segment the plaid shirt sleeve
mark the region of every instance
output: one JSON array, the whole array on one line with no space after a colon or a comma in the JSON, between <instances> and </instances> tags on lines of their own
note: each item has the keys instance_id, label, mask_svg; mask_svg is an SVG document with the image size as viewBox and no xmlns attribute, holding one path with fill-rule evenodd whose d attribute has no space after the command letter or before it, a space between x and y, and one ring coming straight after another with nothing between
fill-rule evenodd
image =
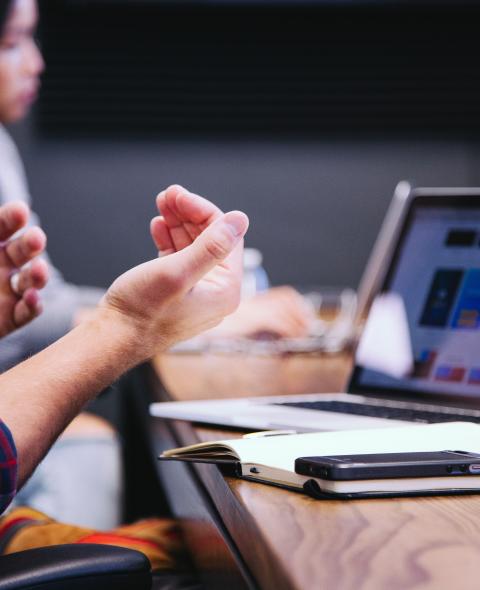
<instances>
[{"instance_id":1,"label":"plaid shirt sleeve","mask_svg":"<svg viewBox=\"0 0 480 590\"><path fill-rule=\"evenodd\" d=\"M0 515L5 510L12 500L16 493L17 477L17 451L10 431L6 425L0 419Z\"/></svg>"}]
</instances>

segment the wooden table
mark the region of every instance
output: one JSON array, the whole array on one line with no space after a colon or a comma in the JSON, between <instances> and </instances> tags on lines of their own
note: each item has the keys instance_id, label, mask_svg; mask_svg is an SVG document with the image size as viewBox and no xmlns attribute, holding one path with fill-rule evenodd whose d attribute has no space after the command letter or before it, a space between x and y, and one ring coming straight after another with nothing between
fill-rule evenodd
<instances>
[{"instance_id":1,"label":"wooden table","mask_svg":"<svg viewBox=\"0 0 480 590\"><path fill-rule=\"evenodd\" d=\"M206 588L261 588L267 590L295 589L358 590L395 589L438 590L463 590L480 588L480 496L349 501L315 501L301 494L224 476L216 466L167 463L158 468L174 510L182 521L187 540L200 570L206 573ZM168 355L155 361L155 369L161 373L169 393L175 400L228 395L274 394L340 390L349 371L350 360L347 356L324 357L298 356L262 358L213 356L208 358L185 355ZM240 435L201 427L179 421L166 421L152 420L152 435L157 453L165 447ZM158 384L151 383L158 400L166 394Z\"/></svg>"}]
</instances>

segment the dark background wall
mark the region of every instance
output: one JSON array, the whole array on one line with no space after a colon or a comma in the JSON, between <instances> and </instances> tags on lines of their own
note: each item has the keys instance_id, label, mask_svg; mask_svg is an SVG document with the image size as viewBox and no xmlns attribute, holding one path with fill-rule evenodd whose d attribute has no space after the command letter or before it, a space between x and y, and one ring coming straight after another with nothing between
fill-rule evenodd
<instances>
[{"instance_id":1,"label":"dark background wall","mask_svg":"<svg viewBox=\"0 0 480 590\"><path fill-rule=\"evenodd\" d=\"M152 2L88 2L51 0L42 2L42 43L49 65L39 106L31 120L13 130L24 154L37 210L49 233L50 255L70 280L105 286L121 271L153 254L145 227L154 212L153 197L162 187L176 181L217 201L224 209L243 208L253 220L247 243L264 251L266 267L274 283L356 286L397 180L407 178L423 185L479 185L480 90L479 43L475 36L480 14L475 4L417 3L408 7L381 3L334 6L320 2L279 8L276 4L223 7L214 2L195 8L187 4Z\"/></svg>"}]
</instances>

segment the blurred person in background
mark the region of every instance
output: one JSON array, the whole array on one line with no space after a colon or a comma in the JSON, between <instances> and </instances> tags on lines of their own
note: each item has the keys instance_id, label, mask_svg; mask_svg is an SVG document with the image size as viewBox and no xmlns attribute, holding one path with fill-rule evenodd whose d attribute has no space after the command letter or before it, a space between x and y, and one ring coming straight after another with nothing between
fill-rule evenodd
<instances>
[{"instance_id":1,"label":"blurred person in background","mask_svg":"<svg viewBox=\"0 0 480 590\"><path fill-rule=\"evenodd\" d=\"M93 414L84 412L72 422L30 481L18 496L18 503L30 505L61 520L99 528L110 528L119 523L122 489L121 454L117 434L108 422ZM27 115L38 94L41 77L45 64L35 41L38 12L36 0L0 0L0 204L18 199L30 205L31 200L23 166L16 147L3 125L19 121ZM5 370L55 341L78 323L99 300L103 294L103 290L69 284L49 261L51 278L43 296L44 312L36 321L0 342L0 369ZM278 337L299 337L307 335L311 317L310 310L298 293L288 286L266 291L243 302L238 310L210 333L210 337L232 337L268 334ZM90 468L93 455L98 466L95 471ZM97 490L94 496L88 493L93 486ZM60 475L55 478L50 477L52 472ZM34 215L31 222L39 223Z\"/></svg>"},{"instance_id":2,"label":"blurred person in background","mask_svg":"<svg viewBox=\"0 0 480 590\"><path fill-rule=\"evenodd\" d=\"M117 434L108 422L90 413L82 413L69 427L16 499L17 503L31 506L65 521L102 528L110 528L120 523L122 487L121 452ZM3 125L15 122L26 116L37 95L44 63L34 38L37 22L37 6L33 0L0 0L0 204L18 200L30 205L31 200L23 166L15 145ZM82 311L95 305L103 295L103 290L68 284L44 254L50 268L50 283L44 291L44 313L37 321L0 340L0 370L5 370L49 345L68 332L78 320ZM98 469L91 470L92 455L94 455ZM30 223L38 224L38 220L33 213ZM97 494L89 493L95 487Z\"/></svg>"}]
</instances>

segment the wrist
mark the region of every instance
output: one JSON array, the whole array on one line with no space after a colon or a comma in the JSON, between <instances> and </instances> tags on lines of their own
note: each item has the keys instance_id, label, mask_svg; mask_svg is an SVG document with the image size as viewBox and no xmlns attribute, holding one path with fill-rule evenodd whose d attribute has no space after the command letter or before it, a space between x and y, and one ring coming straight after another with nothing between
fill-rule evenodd
<instances>
[{"instance_id":1,"label":"wrist","mask_svg":"<svg viewBox=\"0 0 480 590\"><path fill-rule=\"evenodd\" d=\"M86 324L92 324L93 329L103 334L107 333L116 346L124 355L128 355L130 366L134 366L150 359L156 353L168 348L168 344L159 336L154 337L151 333L151 322L145 319L141 320L133 318L127 313L111 305L106 302L102 301L94 311Z\"/></svg>"}]
</instances>

